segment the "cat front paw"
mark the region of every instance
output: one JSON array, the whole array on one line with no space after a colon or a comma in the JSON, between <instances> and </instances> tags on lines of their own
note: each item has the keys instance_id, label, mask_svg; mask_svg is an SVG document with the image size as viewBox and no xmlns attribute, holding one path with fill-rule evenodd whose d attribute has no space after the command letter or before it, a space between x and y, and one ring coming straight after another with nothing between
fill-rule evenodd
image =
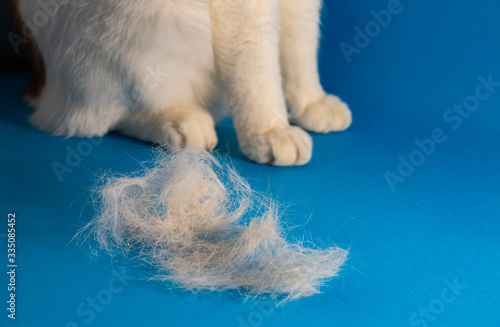
<instances>
[{"instance_id":1,"label":"cat front paw","mask_svg":"<svg viewBox=\"0 0 500 327\"><path fill-rule=\"evenodd\" d=\"M213 119L209 114L203 111L191 111L193 112L187 111L170 115L169 120L165 122L161 129L161 142L155 142L162 144L166 143L176 147L189 146L195 146L203 148L209 151L213 150L218 142Z\"/></svg>"},{"instance_id":2,"label":"cat front paw","mask_svg":"<svg viewBox=\"0 0 500 327\"><path fill-rule=\"evenodd\" d=\"M310 161L312 154L312 137L306 132L298 127L289 126L275 130L265 133L248 137L239 143L243 152L249 159L258 163L279 166L296 166L303 165Z\"/></svg>"},{"instance_id":3,"label":"cat front paw","mask_svg":"<svg viewBox=\"0 0 500 327\"><path fill-rule=\"evenodd\" d=\"M332 95L325 95L320 101L310 104L298 115L292 118L292 122L311 132L322 133L326 133L336 131L341 131L346 129L351 125L352 119L352 115L347 105L337 97Z\"/></svg>"}]
</instances>

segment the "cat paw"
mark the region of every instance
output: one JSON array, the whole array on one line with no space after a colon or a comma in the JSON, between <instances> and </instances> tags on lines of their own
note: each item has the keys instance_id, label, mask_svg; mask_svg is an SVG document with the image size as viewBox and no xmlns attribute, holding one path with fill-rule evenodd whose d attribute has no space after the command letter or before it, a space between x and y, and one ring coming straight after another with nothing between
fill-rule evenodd
<instances>
[{"instance_id":1,"label":"cat paw","mask_svg":"<svg viewBox=\"0 0 500 327\"><path fill-rule=\"evenodd\" d=\"M188 146L194 146L201 147L207 150L212 151L216 146L218 141L214 125L213 119L209 114L202 111L196 111L194 112L185 112L169 119L161 128L161 138L156 143L168 144L175 147Z\"/></svg>"},{"instance_id":2,"label":"cat paw","mask_svg":"<svg viewBox=\"0 0 500 327\"><path fill-rule=\"evenodd\" d=\"M154 113L143 111L136 112L126 117L115 128L115 130L129 136L134 137L147 142L174 147L191 146L195 146L203 148L210 151L214 149L217 143L217 138L214 121L211 115L206 110L186 108L177 108Z\"/></svg>"},{"instance_id":3,"label":"cat paw","mask_svg":"<svg viewBox=\"0 0 500 327\"><path fill-rule=\"evenodd\" d=\"M326 133L336 131L341 131L346 129L351 125L352 119L351 111L349 110L348 106L337 97L332 95L326 95L318 102L312 103L304 109L302 113L292 118L292 122L311 132L322 133Z\"/></svg>"},{"instance_id":4,"label":"cat paw","mask_svg":"<svg viewBox=\"0 0 500 327\"><path fill-rule=\"evenodd\" d=\"M240 143L241 148L243 152L249 159L258 163L279 166L294 166L303 165L310 161L312 154L312 140L311 136L301 129L297 127L288 126L284 128L253 136L247 138Z\"/></svg>"}]
</instances>

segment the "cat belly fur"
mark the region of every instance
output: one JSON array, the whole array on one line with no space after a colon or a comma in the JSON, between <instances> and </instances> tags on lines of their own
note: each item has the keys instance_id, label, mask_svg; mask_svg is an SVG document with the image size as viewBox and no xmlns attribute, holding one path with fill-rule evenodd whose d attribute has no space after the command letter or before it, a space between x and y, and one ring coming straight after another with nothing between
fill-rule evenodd
<instances>
[{"instance_id":1,"label":"cat belly fur","mask_svg":"<svg viewBox=\"0 0 500 327\"><path fill-rule=\"evenodd\" d=\"M34 101L36 111L30 118L31 122L40 129L59 135L92 137L103 135L118 125L120 121L132 113L142 110L159 111L181 106L201 106L206 105L213 90L214 63L208 1L200 0L183 1L169 0L128 1L120 0L84 0L77 3L65 0L51 0L44 3L52 3L54 9L46 24L38 24L35 17L46 9L42 0L19 0L19 8L23 19L31 29L44 60L47 73L46 85L39 98Z\"/></svg>"}]
</instances>

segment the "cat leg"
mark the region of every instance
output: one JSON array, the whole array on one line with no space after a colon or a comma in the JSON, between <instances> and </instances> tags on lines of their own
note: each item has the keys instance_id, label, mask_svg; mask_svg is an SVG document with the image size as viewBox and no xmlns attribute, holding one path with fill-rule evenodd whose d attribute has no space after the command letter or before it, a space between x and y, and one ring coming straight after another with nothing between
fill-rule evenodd
<instances>
[{"instance_id":1,"label":"cat leg","mask_svg":"<svg viewBox=\"0 0 500 327\"><path fill-rule=\"evenodd\" d=\"M289 125L282 85L279 60L279 32L280 26L278 0L210 0L214 51L217 70L227 89L229 102L233 112L234 123L241 149L248 158L259 163L279 165L301 165L310 161L312 150L312 141L310 136L300 128Z\"/></svg>"},{"instance_id":2,"label":"cat leg","mask_svg":"<svg viewBox=\"0 0 500 327\"><path fill-rule=\"evenodd\" d=\"M161 111L138 111L131 114L118 124L116 130L123 134L137 138L141 140L158 144L167 144L178 147L181 146L197 146L212 151L217 143L217 137L212 116L204 109L193 107L179 107Z\"/></svg>"},{"instance_id":3,"label":"cat leg","mask_svg":"<svg viewBox=\"0 0 500 327\"><path fill-rule=\"evenodd\" d=\"M321 0L280 0L280 8L282 25L281 38L281 64L284 81L284 90L292 122L310 131L324 133L344 130L350 126L352 120L350 111L346 104L336 96L325 94L319 80L317 57Z\"/></svg>"}]
</instances>

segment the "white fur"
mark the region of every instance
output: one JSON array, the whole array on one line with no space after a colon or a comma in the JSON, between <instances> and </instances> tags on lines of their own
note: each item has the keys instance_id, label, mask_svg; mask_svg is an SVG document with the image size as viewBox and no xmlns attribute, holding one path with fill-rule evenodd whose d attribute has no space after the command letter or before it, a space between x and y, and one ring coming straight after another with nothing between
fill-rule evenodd
<instances>
[{"instance_id":1,"label":"white fur","mask_svg":"<svg viewBox=\"0 0 500 327\"><path fill-rule=\"evenodd\" d=\"M149 168L130 177L124 176L106 179L105 183L97 188L98 216L78 233L81 242L89 237L97 241L95 245L112 255L124 256L129 263L141 264L150 275L151 279L166 281L189 290L208 290L223 291L232 289L245 292L249 297L268 293L282 302L316 294L325 281L336 276L347 257L347 251L334 247L319 249L310 244L306 247L303 243L288 241L279 221L281 216L274 202L252 191L247 183L226 163L222 163L200 148L189 147L171 154L159 153L153 165L143 165Z\"/></svg>"},{"instance_id":2,"label":"white fur","mask_svg":"<svg viewBox=\"0 0 500 327\"><path fill-rule=\"evenodd\" d=\"M30 120L40 129L59 135L97 137L115 129L147 141L177 145L199 145L211 150L217 142L213 120L207 112L216 98L227 98L233 114L236 131L242 150L251 160L278 165L295 165L307 163L311 157L312 143L309 135L299 128L289 127L287 103L291 120L305 129L318 132L329 132L347 128L351 121L350 111L340 100L325 94L319 82L316 55L318 45L320 0L79 0L20 0L21 13L25 22L32 22L35 15L43 10L43 3L60 2L57 11L45 25L39 27L35 37L46 66L47 83L39 99L35 99L36 110ZM222 81L225 90L215 87Z\"/></svg>"}]
</instances>

